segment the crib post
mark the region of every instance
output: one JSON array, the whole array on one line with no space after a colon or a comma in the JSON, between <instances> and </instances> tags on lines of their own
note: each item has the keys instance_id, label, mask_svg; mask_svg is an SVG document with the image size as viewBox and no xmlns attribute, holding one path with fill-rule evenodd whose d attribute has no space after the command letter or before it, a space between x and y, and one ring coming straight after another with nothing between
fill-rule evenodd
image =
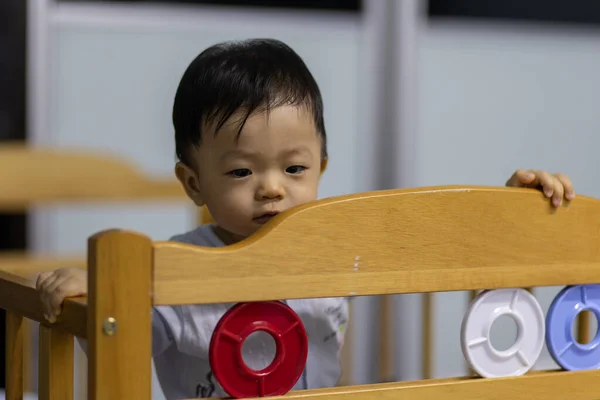
<instances>
[{"instance_id":1,"label":"crib post","mask_svg":"<svg viewBox=\"0 0 600 400\"><path fill-rule=\"evenodd\" d=\"M72 400L74 395L74 338L71 334L40 324L39 331L39 400L49 400L54 399L59 400Z\"/></svg>"},{"instance_id":2,"label":"crib post","mask_svg":"<svg viewBox=\"0 0 600 400\"><path fill-rule=\"evenodd\" d=\"M152 264L153 251L151 239L142 235L116 230L108 230L90 237L88 244L88 380L88 400L107 400L124 399L151 400L151 296Z\"/></svg>"},{"instance_id":3,"label":"crib post","mask_svg":"<svg viewBox=\"0 0 600 400\"><path fill-rule=\"evenodd\" d=\"M6 400L23 400L24 376L24 333L23 329L24 323L24 318L20 315L7 311L6 314L6 354L5 358L6 370Z\"/></svg>"}]
</instances>

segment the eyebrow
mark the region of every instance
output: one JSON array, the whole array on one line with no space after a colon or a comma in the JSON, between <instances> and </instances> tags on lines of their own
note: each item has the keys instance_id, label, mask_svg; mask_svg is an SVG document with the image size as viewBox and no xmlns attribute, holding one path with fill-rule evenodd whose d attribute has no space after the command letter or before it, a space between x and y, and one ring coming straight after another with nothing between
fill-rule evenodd
<instances>
[{"instance_id":1,"label":"eyebrow","mask_svg":"<svg viewBox=\"0 0 600 400\"><path fill-rule=\"evenodd\" d=\"M219 158L220 161L226 161L227 159L234 158L251 158L255 156L255 153L244 150L237 149L235 150L230 150L221 155Z\"/></svg>"},{"instance_id":2,"label":"eyebrow","mask_svg":"<svg viewBox=\"0 0 600 400\"><path fill-rule=\"evenodd\" d=\"M285 151L284 150L284 155L288 156L292 155L301 154L299 155L305 154L309 156L312 156L312 154L307 146L302 145L294 148L289 149Z\"/></svg>"},{"instance_id":3,"label":"eyebrow","mask_svg":"<svg viewBox=\"0 0 600 400\"><path fill-rule=\"evenodd\" d=\"M243 158L248 159L256 157L256 153L249 151L241 149L236 149L234 150L230 150L221 155L218 159L222 162L227 160L231 158ZM283 153L284 156L300 155L305 154L312 157L312 153L310 151L308 147L302 145L294 148L286 149Z\"/></svg>"}]
</instances>

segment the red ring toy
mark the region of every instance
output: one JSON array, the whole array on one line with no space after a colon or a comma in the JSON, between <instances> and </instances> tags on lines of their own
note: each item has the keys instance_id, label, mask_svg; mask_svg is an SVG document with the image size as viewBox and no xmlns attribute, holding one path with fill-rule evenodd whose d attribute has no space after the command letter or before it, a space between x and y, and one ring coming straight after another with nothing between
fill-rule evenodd
<instances>
[{"instance_id":1,"label":"red ring toy","mask_svg":"<svg viewBox=\"0 0 600 400\"><path fill-rule=\"evenodd\" d=\"M211 338L209 350L209 360L214 376L228 394L235 398L241 398L283 395L290 391L301 376L305 366L308 352L308 338L303 324L300 318L289 306L279 301L261 302L239 303L230 308L219 321ZM271 335L276 344L276 354L270 365L260 371L256 371L248 367L242 359L242 346L247 337L255 331L264 331Z\"/></svg>"}]
</instances>

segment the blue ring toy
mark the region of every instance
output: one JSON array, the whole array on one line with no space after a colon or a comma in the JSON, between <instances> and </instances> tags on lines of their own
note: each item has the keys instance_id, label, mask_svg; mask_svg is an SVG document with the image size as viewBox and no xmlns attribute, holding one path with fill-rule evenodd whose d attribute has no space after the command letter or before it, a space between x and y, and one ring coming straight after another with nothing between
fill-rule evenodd
<instances>
[{"instance_id":1,"label":"blue ring toy","mask_svg":"<svg viewBox=\"0 0 600 400\"><path fill-rule=\"evenodd\" d=\"M556 363L566 370L572 371L583 370L591 370L600 368L600 329L596 334L592 341L586 344L581 344L573 337L572 326L578 314L583 311L590 311L594 313L598 321L600 321L600 284L591 284L565 287L553 300L546 317L546 341L549 352Z\"/></svg>"}]
</instances>

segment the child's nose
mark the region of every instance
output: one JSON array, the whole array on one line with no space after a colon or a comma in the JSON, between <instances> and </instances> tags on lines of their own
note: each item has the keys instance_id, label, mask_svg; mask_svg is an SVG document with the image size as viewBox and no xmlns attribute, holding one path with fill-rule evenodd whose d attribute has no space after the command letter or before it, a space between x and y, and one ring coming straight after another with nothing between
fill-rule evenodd
<instances>
[{"instance_id":1,"label":"child's nose","mask_svg":"<svg viewBox=\"0 0 600 400\"><path fill-rule=\"evenodd\" d=\"M276 179L272 178L270 179L264 179L261 184L256 194L257 200L264 200L279 199L284 197L284 192L283 185Z\"/></svg>"}]
</instances>

